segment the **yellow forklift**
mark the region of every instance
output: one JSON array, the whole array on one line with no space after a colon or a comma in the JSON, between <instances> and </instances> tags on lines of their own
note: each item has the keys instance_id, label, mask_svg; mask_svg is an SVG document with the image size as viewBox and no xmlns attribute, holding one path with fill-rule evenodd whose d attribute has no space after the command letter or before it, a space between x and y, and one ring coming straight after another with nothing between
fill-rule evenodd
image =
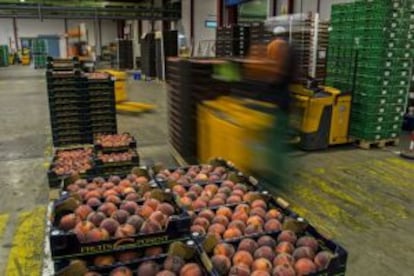
<instances>
[{"instance_id":1,"label":"yellow forklift","mask_svg":"<svg viewBox=\"0 0 414 276\"><path fill-rule=\"evenodd\" d=\"M290 88L292 99L291 124L299 133L300 138L299 147L304 150L316 150L325 149L332 145L345 144L351 142L348 136L351 104L351 94L347 93L341 93L341 91L332 87L318 85L315 81L311 81L307 87L302 85L291 85Z\"/></svg>"}]
</instances>

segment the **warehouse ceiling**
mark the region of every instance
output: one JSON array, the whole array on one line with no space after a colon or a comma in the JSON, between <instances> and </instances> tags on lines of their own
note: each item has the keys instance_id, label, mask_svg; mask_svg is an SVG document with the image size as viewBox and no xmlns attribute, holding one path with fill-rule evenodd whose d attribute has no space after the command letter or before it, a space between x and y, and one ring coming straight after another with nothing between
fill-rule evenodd
<instances>
[{"instance_id":1,"label":"warehouse ceiling","mask_svg":"<svg viewBox=\"0 0 414 276\"><path fill-rule=\"evenodd\" d=\"M162 6L154 6L152 0L112 0L108 1L88 0L67 0L63 1L53 0L26 0L23 2L20 0L0 0L0 18L31 18L46 19L63 18L92 19L135 19L158 20L173 21L178 20L181 16L181 5L180 1L174 0L166 0Z\"/></svg>"}]
</instances>

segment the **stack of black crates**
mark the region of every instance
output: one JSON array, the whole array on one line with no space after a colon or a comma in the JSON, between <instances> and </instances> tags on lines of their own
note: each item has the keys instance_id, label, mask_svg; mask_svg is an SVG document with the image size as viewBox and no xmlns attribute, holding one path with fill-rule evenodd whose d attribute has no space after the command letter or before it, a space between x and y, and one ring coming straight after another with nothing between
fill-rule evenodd
<instances>
[{"instance_id":1,"label":"stack of black crates","mask_svg":"<svg viewBox=\"0 0 414 276\"><path fill-rule=\"evenodd\" d=\"M167 62L166 72L168 87L168 102L169 132L170 144L180 155L187 163L195 163L197 159L197 104L206 100L211 100L223 95L227 95L229 90L226 83L212 78L215 63L220 63L221 61L205 59L191 59L169 58Z\"/></svg>"},{"instance_id":2,"label":"stack of black crates","mask_svg":"<svg viewBox=\"0 0 414 276\"><path fill-rule=\"evenodd\" d=\"M133 69L134 67L134 62L133 64L134 59L133 52L133 45L132 40L124 40L120 39L119 41L118 39L118 67L121 69Z\"/></svg>"},{"instance_id":3,"label":"stack of black crates","mask_svg":"<svg viewBox=\"0 0 414 276\"><path fill-rule=\"evenodd\" d=\"M248 54L249 46L249 26L233 25L229 26L218 27L216 31L216 57L243 57Z\"/></svg>"},{"instance_id":4,"label":"stack of black crates","mask_svg":"<svg viewBox=\"0 0 414 276\"><path fill-rule=\"evenodd\" d=\"M93 141L94 134L103 133L117 133L114 87L114 82L110 77L98 79L93 75L81 73L80 64L76 58L72 59L54 59L49 56L47 64L47 70L46 74L47 80L48 95L50 116L53 144L56 147L62 147L83 144L91 144Z\"/></svg>"}]
</instances>

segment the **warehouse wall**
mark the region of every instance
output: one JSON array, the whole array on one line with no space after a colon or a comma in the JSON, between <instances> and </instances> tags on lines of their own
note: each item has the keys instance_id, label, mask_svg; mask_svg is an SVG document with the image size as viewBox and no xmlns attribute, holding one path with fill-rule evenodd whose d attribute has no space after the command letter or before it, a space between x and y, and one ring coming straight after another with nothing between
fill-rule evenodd
<instances>
[{"instance_id":1,"label":"warehouse wall","mask_svg":"<svg viewBox=\"0 0 414 276\"><path fill-rule=\"evenodd\" d=\"M317 4L318 0L294 0L294 12L296 13L317 12ZM320 0L320 15L322 20L329 20L330 18L331 4L355 2L354 1L356 0Z\"/></svg>"},{"instance_id":2,"label":"warehouse wall","mask_svg":"<svg viewBox=\"0 0 414 276\"><path fill-rule=\"evenodd\" d=\"M65 31L63 19L46 19L42 21L37 19L17 19L17 29L18 37L35 37L39 35L57 35L61 37L60 42L60 52L62 57L65 57L67 51L64 36ZM68 20L68 29L72 28L83 22L85 23L88 31L88 42L92 45L97 45L98 33L98 24L95 24L94 20ZM116 22L112 20L102 20L102 44L105 45L115 40L117 36L117 31ZM0 19L0 44L9 44L10 37L14 42L13 23L12 19Z\"/></svg>"}]
</instances>

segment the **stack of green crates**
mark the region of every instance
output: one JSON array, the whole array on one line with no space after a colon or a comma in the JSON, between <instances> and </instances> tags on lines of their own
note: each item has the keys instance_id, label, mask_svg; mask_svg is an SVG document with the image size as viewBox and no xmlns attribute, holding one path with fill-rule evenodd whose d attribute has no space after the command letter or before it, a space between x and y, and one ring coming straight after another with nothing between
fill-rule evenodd
<instances>
[{"instance_id":1,"label":"stack of green crates","mask_svg":"<svg viewBox=\"0 0 414 276\"><path fill-rule=\"evenodd\" d=\"M344 91L353 91L353 97L351 115L350 136L360 140L372 141L395 138L399 136L408 93L410 85L413 52L414 18L414 0L361 0L348 4L332 5L332 28L328 52L327 77L326 84L334 86ZM348 50L353 54L341 55L344 49Z\"/></svg>"},{"instance_id":2,"label":"stack of green crates","mask_svg":"<svg viewBox=\"0 0 414 276\"><path fill-rule=\"evenodd\" d=\"M8 58L9 54L8 47L7 45L0 45L0 67L4 67L9 65L8 62Z\"/></svg>"},{"instance_id":3,"label":"stack of green crates","mask_svg":"<svg viewBox=\"0 0 414 276\"><path fill-rule=\"evenodd\" d=\"M44 39L34 39L32 42L32 51L35 69L46 68L47 58L47 41Z\"/></svg>"}]
</instances>

